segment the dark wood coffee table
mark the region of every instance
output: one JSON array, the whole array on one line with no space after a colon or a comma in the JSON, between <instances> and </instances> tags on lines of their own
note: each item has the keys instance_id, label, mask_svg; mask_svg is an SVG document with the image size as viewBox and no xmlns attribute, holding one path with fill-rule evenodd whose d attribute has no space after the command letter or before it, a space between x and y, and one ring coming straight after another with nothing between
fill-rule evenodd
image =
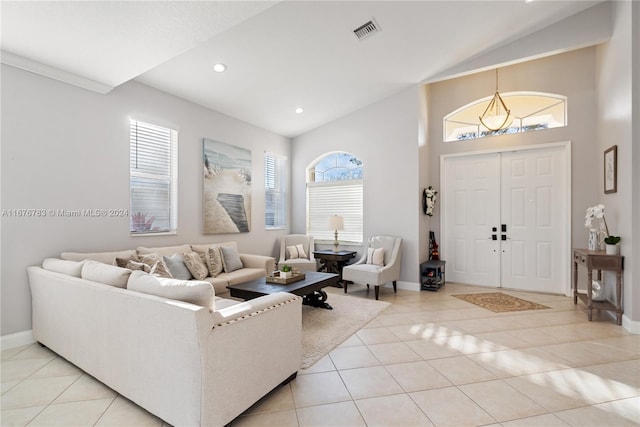
<instances>
[{"instance_id":1,"label":"dark wood coffee table","mask_svg":"<svg viewBox=\"0 0 640 427\"><path fill-rule=\"evenodd\" d=\"M287 285L266 282L266 278L262 278L239 284L226 286L230 292L231 297L247 300L279 292L287 292L303 297L303 304L321 308L332 309L330 305L326 303L327 293L321 289L327 286L335 286L338 281L339 275L331 273L311 272L305 272L305 279L297 281Z\"/></svg>"}]
</instances>

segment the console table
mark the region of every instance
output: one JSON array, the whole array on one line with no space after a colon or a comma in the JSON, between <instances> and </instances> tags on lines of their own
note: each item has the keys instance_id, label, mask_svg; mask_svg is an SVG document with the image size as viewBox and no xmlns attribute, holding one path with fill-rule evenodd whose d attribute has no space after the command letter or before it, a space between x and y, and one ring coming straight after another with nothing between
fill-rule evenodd
<instances>
[{"instance_id":1,"label":"console table","mask_svg":"<svg viewBox=\"0 0 640 427\"><path fill-rule=\"evenodd\" d=\"M611 311L615 312L617 324L621 326L623 313L622 300L622 279L623 263L624 257L620 255L608 255L603 251L599 250L593 251L586 249L574 249L573 254L573 287L574 305L579 298L587 307L588 311L588 320L592 321L592 310L595 309ZM602 275L602 270L613 271L616 273L616 299L615 304L608 301L592 301L592 290L593 270L597 270L597 279L601 281ZM579 264L587 269L587 293L578 293L578 268Z\"/></svg>"},{"instance_id":2,"label":"console table","mask_svg":"<svg viewBox=\"0 0 640 427\"><path fill-rule=\"evenodd\" d=\"M312 252L315 258L320 260L320 267L318 271L324 271L328 273L333 273L338 274L338 287L342 287L342 270L344 266L348 264L351 259L355 257L357 252L353 251L344 251L322 250Z\"/></svg>"}]
</instances>

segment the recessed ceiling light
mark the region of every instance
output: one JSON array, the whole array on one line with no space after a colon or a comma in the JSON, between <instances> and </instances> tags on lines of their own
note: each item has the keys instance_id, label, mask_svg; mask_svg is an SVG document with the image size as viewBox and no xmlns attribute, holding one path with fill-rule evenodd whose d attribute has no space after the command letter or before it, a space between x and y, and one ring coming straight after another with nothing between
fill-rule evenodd
<instances>
[{"instance_id":1,"label":"recessed ceiling light","mask_svg":"<svg viewBox=\"0 0 640 427\"><path fill-rule=\"evenodd\" d=\"M295 113L298 114L302 114L304 111L304 109L300 107L298 107L297 109L296 107Z\"/></svg>"},{"instance_id":2,"label":"recessed ceiling light","mask_svg":"<svg viewBox=\"0 0 640 427\"><path fill-rule=\"evenodd\" d=\"M216 72L221 73L226 71L227 70L227 66L225 64L221 63L217 63L213 66L213 70Z\"/></svg>"}]
</instances>

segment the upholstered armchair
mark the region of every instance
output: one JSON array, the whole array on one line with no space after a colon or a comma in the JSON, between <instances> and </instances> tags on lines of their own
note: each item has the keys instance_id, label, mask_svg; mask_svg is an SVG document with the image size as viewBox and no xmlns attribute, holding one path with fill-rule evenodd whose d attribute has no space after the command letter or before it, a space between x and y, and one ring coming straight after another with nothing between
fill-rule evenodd
<instances>
[{"instance_id":1,"label":"upholstered armchair","mask_svg":"<svg viewBox=\"0 0 640 427\"><path fill-rule=\"evenodd\" d=\"M278 265L280 267L285 264L298 269L302 272L307 271L317 271L317 267L315 258L313 254L314 249L314 240L313 236L300 234L281 236L281 244L280 255Z\"/></svg>"},{"instance_id":2,"label":"upholstered armchair","mask_svg":"<svg viewBox=\"0 0 640 427\"><path fill-rule=\"evenodd\" d=\"M379 296L379 287L391 281L395 293L397 290L396 286L400 276L401 255L401 238L392 236L372 236L369 240L361 259L355 263L344 267L342 273L342 278L344 282L344 291L347 292L348 283L351 282L375 286L375 299L378 300Z\"/></svg>"}]
</instances>

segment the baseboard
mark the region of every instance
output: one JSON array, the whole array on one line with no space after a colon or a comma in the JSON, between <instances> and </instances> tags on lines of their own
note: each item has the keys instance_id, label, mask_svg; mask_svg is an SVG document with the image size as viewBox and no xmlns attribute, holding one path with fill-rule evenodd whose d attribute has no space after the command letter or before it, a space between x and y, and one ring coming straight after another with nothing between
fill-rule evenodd
<instances>
[{"instance_id":1,"label":"baseboard","mask_svg":"<svg viewBox=\"0 0 640 427\"><path fill-rule=\"evenodd\" d=\"M628 332L632 334L640 334L640 321L635 321L631 320L628 316L624 315L623 314L622 321L622 325L624 329Z\"/></svg>"},{"instance_id":2,"label":"baseboard","mask_svg":"<svg viewBox=\"0 0 640 427\"><path fill-rule=\"evenodd\" d=\"M7 335L0 336L0 349L4 350L31 344L35 342L31 329L27 331L25 331Z\"/></svg>"},{"instance_id":3,"label":"baseboard","mask_svg":"<svg viewBox=\"0 0 640 427\"><path fill-rule=\"evenodd\" d=\"M420 283L401 281L397 281L397 288L405 290L416 291L420 291ZM392 284L388 284L385 286L392 287Z\"/></svg>"}]
</instances>

